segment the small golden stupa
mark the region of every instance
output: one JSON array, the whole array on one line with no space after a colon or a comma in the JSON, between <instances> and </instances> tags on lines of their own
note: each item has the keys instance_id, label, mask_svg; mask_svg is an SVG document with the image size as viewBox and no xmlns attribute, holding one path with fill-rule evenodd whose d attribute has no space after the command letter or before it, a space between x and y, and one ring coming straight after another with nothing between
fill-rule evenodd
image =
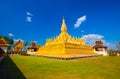
<instances>
[{"instance_id":1,"label":"small golden stupa","mask_svg":"<svg viewBox=\"0 0 120 79\"><path fill-rule=\"evenodd\" d=\"M52 39L47 39L46 42L45 46L40 47L37 52L36 55L45 56L55 56L60 57L73 56L87 54L85 55L89 54L93 54L93 50L92 46L90 46L86 45L83 39L81 38L74 38L68 34L67 29L64 18L62 21L61 32L56 38Z\"/></svg>"}]
</instances>

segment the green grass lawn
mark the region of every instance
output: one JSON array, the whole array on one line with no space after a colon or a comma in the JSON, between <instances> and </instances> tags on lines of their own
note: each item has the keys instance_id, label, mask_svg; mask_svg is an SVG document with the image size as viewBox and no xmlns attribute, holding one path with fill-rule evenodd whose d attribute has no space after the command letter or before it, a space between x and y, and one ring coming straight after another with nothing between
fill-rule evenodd
<instances>
[{"instance_id":1,"label":"green grass lawn","mask_svg":"<svg viewBox=\"0 0 120 79\"><path fill-rule=\"evenodd\" d=\"M21 56L13 55L9 57L8 56L7 63L7 78L10 79L120 79L120 56L111 56L103 57L103 56L91 58L85 58L70 60L64 61L66 60L59 60L47 58L31 56Z\"/></svg>"}]
</instances>

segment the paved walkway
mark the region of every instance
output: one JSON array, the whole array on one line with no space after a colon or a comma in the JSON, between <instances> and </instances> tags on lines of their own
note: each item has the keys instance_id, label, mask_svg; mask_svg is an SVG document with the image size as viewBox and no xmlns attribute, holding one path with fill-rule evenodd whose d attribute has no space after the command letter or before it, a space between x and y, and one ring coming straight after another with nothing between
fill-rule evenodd
<instances>
[{"instance_id":1,"label":"paved walkway","mask_svg":"<svg viewBox=\"0 0 120 79\"><path fill-rule=\"evenodd\" d=\"M4 58L3 59L0 63L0 79L7 79L6 76L6 66L7 60L6 62L6 57Z\"/></svg>"}]
</instances>

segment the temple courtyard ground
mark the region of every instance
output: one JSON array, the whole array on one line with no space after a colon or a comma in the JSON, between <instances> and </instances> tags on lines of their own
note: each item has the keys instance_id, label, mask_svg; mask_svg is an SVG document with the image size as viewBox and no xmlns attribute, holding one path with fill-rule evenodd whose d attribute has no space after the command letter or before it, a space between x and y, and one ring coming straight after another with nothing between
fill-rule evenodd
<instances>
[{"instance_id":1,"label":"temple courtyard ground","mask_svg":"<svg viewBox=\"0 0 120 79\"><path fill-rule=\"evenodd\" d=\"M69 60L60 60L49 58L40 57L30 56L11 55L9 55L11 56L7 57L6 69L7 75L7 79L120 79L120 56L103 56L88 58L84 58Z\"/></svg>"}]
</instances>

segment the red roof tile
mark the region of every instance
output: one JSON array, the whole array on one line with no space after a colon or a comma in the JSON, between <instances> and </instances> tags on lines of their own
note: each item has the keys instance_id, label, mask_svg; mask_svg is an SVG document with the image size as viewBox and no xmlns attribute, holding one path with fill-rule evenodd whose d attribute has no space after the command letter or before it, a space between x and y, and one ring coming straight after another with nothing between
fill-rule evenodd
<instances>
[{"instance_id":1,"label":"red roof tile","mask_svg":"<svg viewBox=\"0 0 120 79\"><path fill-rule=\"evenodd\" d=\"M35 42L31 42L30 47L29 45L28 49L38 49L38 48Z\"/></svg>"},{"instance_id":2,"label":"red roof tile","mask_svg":"<svg viewBox=\"0 0 120 79\"><path fill-rule=\"evenodd\" d=\"M100 40L96 41L95 42L95 46L94 44L93 48L106 48L108 47L102 44L104 43Z\"/></svg>"},{"instance_id":3,"label":"red roof tile","mask_svg":"<svg viewBox=\"0 0 120 79\"><path fill-rule=\"evenodd\" d=\"M9 46L4 39L0 39L0 46L3 47L8 47Z\"/></svg>"}]
</instances>

